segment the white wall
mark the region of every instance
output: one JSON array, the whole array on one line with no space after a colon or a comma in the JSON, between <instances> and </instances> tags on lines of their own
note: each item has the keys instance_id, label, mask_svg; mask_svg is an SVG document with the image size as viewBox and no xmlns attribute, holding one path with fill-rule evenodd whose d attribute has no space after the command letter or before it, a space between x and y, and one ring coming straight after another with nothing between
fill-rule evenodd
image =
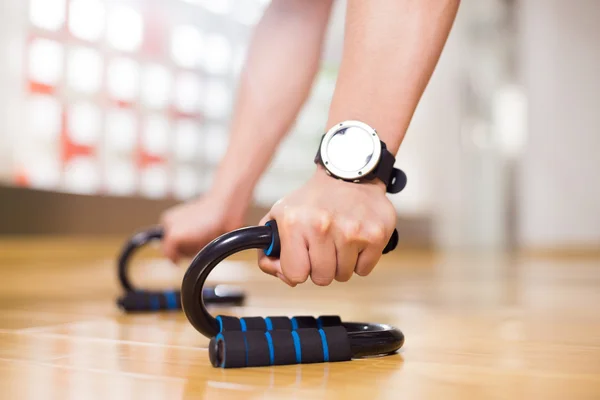
<instances>
[{"instance_id":1,"label":"white wall","mask_svg":"<svg viewBox=\"0 0 600 400\"><path fill-rule=\"evenodd\" d=\"M600 246L600 0L522 0L520 15L522 80L527 89L529 108L529 139L527 149L523 157L519 199L520 203L519 232L521 244L526 247L579 246Z\"/></svg>"},{"instance_id":2,"label":"white wall","mask_svg":"<svg viewBox=\"0 0 600 400\"><path fill-rule=\"evenodd\" d=\"M24 9L21 2L3 1L0 5L0 183L8 182L12 180L13 169L12 158L13 144L19 122L19 109L22 100L21 89L21 76L23 57L20 44L24 36L23 21Z\"/></svg>"},{"instance_id":3,"label":"white wall","mask_svg":"<svg viewBox=\"0 0 600 400\"><path fill-rule=\"evenodd\" d=\"M406 168L410 176L407 191L397 198L398 209L432 216L434 223L434 239L437 246L443 249L496 249L505 247L507 234L506 173L504 156L493 140L496 121L492 120L486 110L493 109L492 103L498 91L505 83L504 35L500 16L504 6L499 0L464 0L461 5L454 26L436 70L418 107L405 141L399 153L398 164Z\"/></svg>"}]
</instances>

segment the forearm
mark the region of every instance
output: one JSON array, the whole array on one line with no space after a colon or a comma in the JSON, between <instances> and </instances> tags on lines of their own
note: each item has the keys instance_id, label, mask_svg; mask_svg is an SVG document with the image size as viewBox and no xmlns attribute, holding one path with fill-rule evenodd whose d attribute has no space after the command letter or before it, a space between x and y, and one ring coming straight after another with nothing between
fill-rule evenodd
<instances>
[{"instance_id":1,"label":"forearm","mask_svg":"<svg viewBox=\"0 0 600 400\"><path fill-rule=\"evenodd\" d=\"M332 1L275 0L270 5L257 27L249 49L245 66L242 72L232 124L228 148L216 174L213 190L230 198L236 198L239 203L249 203L256 184L269 163L277 146L293 124L299 111L309 94L315 76L318 70L321 50Z\"/></svg>"},{"instance_id":2,"label":"forearm","mask_svg":"<svg viewBox=\"0 0 600 400\"><path fill-rule=\"evenodd\" d=\"M397 152L412 118L415 109L432 74L448 36L458 8L460 0L348 0L344 52L335 92L330 110L328 127L344 120L360 120L375 128L392 153Z\"/></svg>"}]
</instances>

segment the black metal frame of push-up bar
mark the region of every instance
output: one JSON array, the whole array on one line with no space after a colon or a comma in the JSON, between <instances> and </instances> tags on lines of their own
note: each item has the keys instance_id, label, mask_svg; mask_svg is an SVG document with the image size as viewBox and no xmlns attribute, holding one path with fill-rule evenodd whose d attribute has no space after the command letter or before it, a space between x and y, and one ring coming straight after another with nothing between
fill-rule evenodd
<instances>
[{"instance_id":1,"label":"black metal frame of push-up bar","mask_svg":"<svg viewBox=\"0 0 600 400\"><path fill-rule=\"evenodd\" d=\"M212 270L223 260L233 254L247 249L263 249L268 256L279 257L280 247L277 225L273 220L265 226L243 228L220 236L199 252L193 260L184 277L181 289L181 302L186 316L195 329L210 339L209 356L214 367L229 368L350 360L354 358L378 356L395 353L404 343L404 337L401 331L389 325L368 323L342 322L339 317L329 316L316 318L308 317L266 317L237 318L229 316L212 316L206 308L205 283ZM393 250L398 242L398 234L395 230L383 253Z\"/></svg>"},{"instance_id":2,"label":"black metal frame of push-up bar","mask_svg":"<svg viewBox=\"0 0 600 400\"><path fill-rule=\"evenodd\" d=\"M161 241L165 235L162 227L158 226L136 233L124 245L118 258L117 267L118 278L124 293L117 300L117 305L126 312L181 311L181 298L179 290L150 291L138 288L132 282L129 275L130 262L136 251L152 242ZM203 294L206 304L234 305L242 305L245 299L244 293L236 289L222 285L220 286L206 286L203 290Z\"/></svg>"}]
</instances>

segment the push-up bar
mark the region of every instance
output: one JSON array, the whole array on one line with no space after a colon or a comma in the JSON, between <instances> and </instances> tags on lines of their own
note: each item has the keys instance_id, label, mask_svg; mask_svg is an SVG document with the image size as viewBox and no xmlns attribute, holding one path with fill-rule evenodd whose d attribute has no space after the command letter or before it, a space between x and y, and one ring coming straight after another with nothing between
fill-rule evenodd
<instances>
[{"instance_id":1,"label":"push-up bar","mask_svg":"<svg viewBox=\"0 0 600 400\"><path fill-rule=\"evenodd\" d=\"M185 314L195 329L211 340L209 346L209 358L214 367L233 368L320 362L346 361L356 358L387 355L395 352L404 344L404 337L401 331L389 325L368 323L344 322L337 316L324 316L317 318L303 316L291 318L283 317L251 317L239 318L228 316L213 317L206 308L205 281L212 270L223 260L234 253L255 248L264 250L267 256L279 257L281 247L276 222L271 220L264 226L243 228L223 235L213 241L197 254L185 274L181 289L181 301ZM395 248L398 242L398 233L396 229L383 252L387 253Z\"/></svg>"},{"instance_id":2,"label":"push-up bar","mask_svg":"<svg viewBox=\"0 0 600 400\"><path fill-rule=\"evenodd\" d=\"M151 242L163 240L164 232L162 227L155 227L140 232L132 236L125 244L121 251L117 265L118 278L124 294L117 299L117 305L126 312L147 312L173 310L181 310L181 298L179 290L152 291L140 289L133 285L129 276L129 269L130 259L137 250ZM203 298L207 305L221 304L226 305L242 305L246 296L241 291L224 286L208 286L203 288Z\"/></svg>"}]
</instances>

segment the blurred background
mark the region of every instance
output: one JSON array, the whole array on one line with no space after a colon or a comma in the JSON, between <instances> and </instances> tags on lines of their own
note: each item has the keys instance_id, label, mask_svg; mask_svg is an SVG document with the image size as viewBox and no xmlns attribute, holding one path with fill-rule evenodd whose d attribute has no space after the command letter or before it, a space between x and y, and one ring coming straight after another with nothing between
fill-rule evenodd
<instances>
[{"instance_id":1,"label":"blurred background","mask_svg":"<svg viewBox=\"0 0 600 400\"><path fill-rule=\"evenodd\" d=\"M270 1L266 0L0 0L0 235L123 235L157 222L162 209L202 194L211 184L212 175L226 147L237 81L252 31ZM408 173L409 185L403 193L394 197L403 244L419 248L501 250L600 250L600 1L588 0L463 0L455 25L437 69L417 111L396 163ZM302 184L313 171L313 155L325 125L341 54L343 38L345 1L338 0L330 24L322 66L311 96L294 127L255 192L255 207L248 223L256 223L264 210L284 194Z\"/></svg>"}]
</instances>

